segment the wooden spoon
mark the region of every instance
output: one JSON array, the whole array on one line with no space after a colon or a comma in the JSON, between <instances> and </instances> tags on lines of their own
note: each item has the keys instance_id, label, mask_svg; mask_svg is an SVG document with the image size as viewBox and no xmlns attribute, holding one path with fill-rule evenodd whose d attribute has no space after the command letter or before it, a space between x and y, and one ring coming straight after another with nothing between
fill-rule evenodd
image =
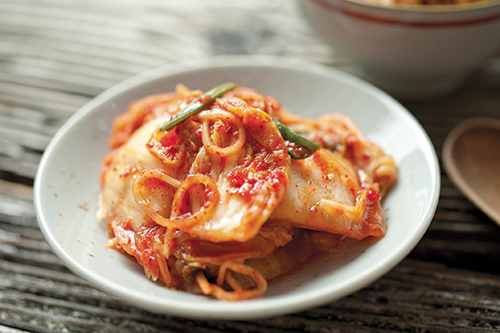
<instances>
[{"instance_id":1,"label":"wooden spoon","mask_svg":"<svg viewBox=\"0 0 500 333\"><path fill-rule=\"evenodd\" d=\"M460 124L450 132L445 141L443 149L443 157L444 167L448 175L455 184L471 201L500 226L500 120L491 118L472 118Z\"/></svg>"}]
</instances>

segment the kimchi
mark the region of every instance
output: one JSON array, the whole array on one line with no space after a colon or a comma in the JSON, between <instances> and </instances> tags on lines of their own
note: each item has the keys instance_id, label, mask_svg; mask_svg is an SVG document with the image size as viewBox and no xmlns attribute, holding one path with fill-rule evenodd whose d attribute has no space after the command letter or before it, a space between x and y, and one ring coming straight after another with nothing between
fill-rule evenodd
<instances>
[{"instance_id":1,"label":"kimchi","mask_svg":"<svg viewBox=\"0 0 500 333\"><path fill-rule=\"evenodd\" d=\"M115 119L110 144L111 152L103 159L98 217L107 221L110 240L106 245L135 258L149 279L162 281L168 288L216 297L222 300L244 300L262 296L270 283L296 270L318 252L336 252L346 238L382 238L387 230L380 202L396 181L397 169L393 159L366 138L352 120L339 113L332 113L315 120L298 117L285 110L278 101L253 89L228 86L205 93L178 84L174 92L149 96L131 103L127 111Z\"/></svg>"}]
</instances>

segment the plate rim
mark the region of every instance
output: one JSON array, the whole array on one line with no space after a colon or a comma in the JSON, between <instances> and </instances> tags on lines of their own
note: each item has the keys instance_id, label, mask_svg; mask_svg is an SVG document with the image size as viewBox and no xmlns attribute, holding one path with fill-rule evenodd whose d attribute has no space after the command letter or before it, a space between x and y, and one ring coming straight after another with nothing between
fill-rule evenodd
<instances>
[{"instance_id":1,"label":"plate rim","mask_svg":"<svg viewBox=\"0 0 500 333\"><path fill-rule=\"evenodd\" d=\"M440 170L435 148L427 134L416 118L402 105L380 89L352 75L333 68L299 59L271 56L246 55L242 56L225 56L194 59L167 65L136 75L109 88L85 104L69 118L53 137L42 156L35 178L34 187L34 205L38 223L43 234L52 250L72 272L81 277L97 288L125 300L132 305L142 307L154 312L201 319L254 319L286 314L303 310L345 297L377 280L401 262L422 238L431 222L438 205L440 188ZM150 81L190 71L231 67L243 67L276 67L314 73L338 79L370 92L390 107L397 109L423 138L430 155L429 167L431 174L433 187L430 200L418 227L412 237L397 254L391 256L380 264L367 268L364 275L353 283L349 283L333 296L323 291L317 291L304 299L304 296L289 296L287 306L283 308L282 299L259 299L234 303L220 302L229 306L223 306L219 309L206 309L194 308L191 301L175 301L173 305L167 302L151 303L148 308L136 303L142 294L116 284L105 283L98 275L84 268L60 246L56 238L50 231L41 206L41 185L44 168L58 142L78 121L100 105L117 96ZM161 306L158 312L150 306ZM191 310L204 311L199 313Z\"/></svg>"}]
</instances>

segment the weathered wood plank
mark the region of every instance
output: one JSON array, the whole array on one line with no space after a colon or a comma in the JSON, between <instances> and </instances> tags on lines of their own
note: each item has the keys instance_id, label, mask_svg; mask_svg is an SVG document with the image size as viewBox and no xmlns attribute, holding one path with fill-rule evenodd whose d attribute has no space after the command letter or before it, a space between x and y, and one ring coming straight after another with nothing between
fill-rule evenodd
<instances>
[{"instance_id":1,"label":"weathered wood plank","mask_svg":"<svg viewBox=\"0 0 500 333\"><path fill-rule=\"evenodd\" d=\"M356 74L357 70L346 57L324 44L302 19L294 3L287 0L219 0L215 1L95 0L0 0L0 332L13 333L39 332L321 332L500 332L500 270L497 259L500 253L500 230L464 196L442 172L441 197L436 215L425 236L408 258L379 280L350 296L324 306L287 316L248 321L191 320L155 314L135 308L96 289L70 272L50 250L38 228L33 208L31 186L42 151L62 123L91 98L113 84L143 71L182 60L231 53L274 54L314 61ZM403 103L421 123L428 133L440 157L445 136L461 121L472 116L500 117L500 58L497 54L457 92L441 99L424 103Z\"/></svg>"}]
</instances>

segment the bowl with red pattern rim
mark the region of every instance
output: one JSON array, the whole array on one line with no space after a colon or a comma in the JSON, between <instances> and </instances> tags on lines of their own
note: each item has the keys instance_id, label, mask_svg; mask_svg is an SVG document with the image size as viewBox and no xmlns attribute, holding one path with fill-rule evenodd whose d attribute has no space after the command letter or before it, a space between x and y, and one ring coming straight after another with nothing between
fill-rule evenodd
<instances>
[{"instance_id":1,"label":"bowl with red pattern rim","mask_svg":"<svg viewBox=\"0 0 500 333\"><path fill-rule=\"evenodd\" d=\"M57 256L74 272L96 287L130 304L153 312L193 318L230 319L251 319L287 314L322 305L350 294L368 285L389 271L408 255L424 234L433 217L439 196L440 174L436 154L428 136L412 115L395 100L377 88L350 75L315 64L298 60L259 56L234 56L193 60L153 70L123 82L103 93L76 112L57 133L43 155L35 181L34 194L36 212L40 227L47 241ZM191 88L205 90L227 81L258 89L266 96L272 95L293 113L313 118L328 112L343 112L352 118L366 135L393 157L399 168L398 182L382 203L388 227L386 236L377 241L347 241L336 254L327 254L270 286L263 297L246 301L229 302L169 289L158 283L147 279L142 269L133 259L104 246L108 239L106 222L96 219L101 161L109 151L108 145L113 118L124 112L131 101L151 94L173 91L177 83L182 83Z\"/></svg>"},{"instance_id":2,"label":"bowl with red pattern rim","mask_svg":"<svg viewBox=\"0 0 500 333\"><path fill-rule=\"evenodd\" d=\"M449 93L458 88L471 72L478 68L485 59L496 51L500 44L500 0L484 0L471 3L444 5L414 5L392 4L390 0L298 0L301 9L307 21L327 42L342 52L359 65L361 76L398 98L407 99L426 99Z\"/></svg>"}]
</instances>

